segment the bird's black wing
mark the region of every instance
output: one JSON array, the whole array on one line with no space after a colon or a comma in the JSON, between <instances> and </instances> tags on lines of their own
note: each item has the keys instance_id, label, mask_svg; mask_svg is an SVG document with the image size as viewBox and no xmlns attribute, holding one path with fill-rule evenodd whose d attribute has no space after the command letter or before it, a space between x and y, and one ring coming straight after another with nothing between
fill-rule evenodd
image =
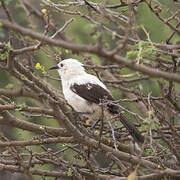
<instances>
[{"instance_id":1,"label":"bird's black wing","mask_svg":"<svg viewBox=\"0 0 180 180\"><path fill-rule=\"evenodd\" d=\"M72 91L81 97L86 100L90 103L94 103L99 104L104 102L106 104L109 111L114 114L114 113L118 113L118 107L111 102L115 101L111 94L110 95L109 91L100 86L101 85L90 83L82 84L78 84L74 83L70 88Z\"/></svg>"}]
</instances>

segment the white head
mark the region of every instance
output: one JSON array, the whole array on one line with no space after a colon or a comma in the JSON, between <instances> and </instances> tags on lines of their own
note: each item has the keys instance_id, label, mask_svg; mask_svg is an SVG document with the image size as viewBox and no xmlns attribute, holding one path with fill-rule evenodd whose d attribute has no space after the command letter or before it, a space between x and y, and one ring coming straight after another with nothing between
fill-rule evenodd
<instances>
[{"instance_id":1,"label":"white head","mask_svg":"<svg viewBox=\"0 0 180 180\"><path fill-rule=\"evenodd\" d=\"M73 59L66 59L60 62L56 65L50 68L50 70L55 69L57 70L62 79L68 80L74 77L75 76L81 75L85 73L86 73L84 69L83 64L78 61L79 60Z\"/></svg>"}]
</instances>

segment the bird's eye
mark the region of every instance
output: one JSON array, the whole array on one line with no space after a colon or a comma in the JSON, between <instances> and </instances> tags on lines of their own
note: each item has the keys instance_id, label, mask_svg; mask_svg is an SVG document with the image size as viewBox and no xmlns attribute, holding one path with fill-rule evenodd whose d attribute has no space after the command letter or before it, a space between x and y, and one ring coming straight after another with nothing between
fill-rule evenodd
<instances>
[{"instance_id":1,"label":"bird's eye","mask_svg":"<svg viewBox=\"0 0 180 180\"><path fill-rule=\"evenodd\" d=\"M61 67L65 66L63 65L65 64L60 64Z\"/></svg>"}]
</instances>

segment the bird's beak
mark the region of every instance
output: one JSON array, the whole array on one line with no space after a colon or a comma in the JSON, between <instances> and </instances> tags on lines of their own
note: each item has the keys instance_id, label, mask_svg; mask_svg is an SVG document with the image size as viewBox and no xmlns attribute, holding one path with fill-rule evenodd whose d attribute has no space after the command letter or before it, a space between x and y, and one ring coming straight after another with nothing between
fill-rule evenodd
<instances>
[{"instance_id":1,"label":"bird's beak","mask_svg":"<svg viewBox=\"0 0 180 180\"><path fill-rule=\"evenodd\" d=\"M59 69L59 66L55 65L50 68L48 69L50 70L52 70L57 69L55 70Z\"/></svg>"}]
</instances>

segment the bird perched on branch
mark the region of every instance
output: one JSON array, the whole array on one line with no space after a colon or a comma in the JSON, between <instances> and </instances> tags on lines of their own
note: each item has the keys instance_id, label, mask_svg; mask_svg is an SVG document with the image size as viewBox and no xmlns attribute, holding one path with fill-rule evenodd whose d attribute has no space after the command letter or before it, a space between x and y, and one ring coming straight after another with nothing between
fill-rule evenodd
<instances>
[{"instance_id":1,"label":"bird perched on branch","mask_svg":"<svg viewBox=\"0 0 180 180\"><path fill-rule=\"evenodd\" d=\"M75 111L80 113L89 118L97 120L101 118L103 113L108 119L113 116L117 116L120 120L123 125L124 125L136 142L144 143L144 138L131 121L121 114L120 110L110 92L106 87L96 76L86 73L83 64L78 61L74 59L65 59L56 65L50 68L50 70L56 69L61 77L62 83L63 93L65 98L69 104L73 107Z\"/></svg>"}]
</instances>

